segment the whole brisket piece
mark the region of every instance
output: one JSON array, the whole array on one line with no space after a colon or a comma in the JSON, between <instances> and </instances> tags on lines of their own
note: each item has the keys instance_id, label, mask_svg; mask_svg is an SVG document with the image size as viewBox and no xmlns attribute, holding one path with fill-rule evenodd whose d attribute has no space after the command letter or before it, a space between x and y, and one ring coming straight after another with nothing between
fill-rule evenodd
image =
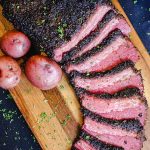
<instances>
[{"instance_id":1,"label":"whole brisket piece","mask_svg":"<svg viewBox=\"0 0 150 150\"><path fill-rule=\"evenodd\" d=\"M33 48L38 51L46 52L49 56L62 65L75 89L76 93L79 97L82 107L81 109L84 117L84 123L78 137L73 145L72 150L140 150L142 147L144 139L144 133L143 129L145 124L146 117L147 103L143 95L144 88L140 71L135 70L134 65L139 59L139 54L134 46L128 37L130 31L130 27L126 21L111 4L110 0L38 0L12 0L0 0L3 7L3 13L6 18L13 23L16 29L23 31L24 33L28 35L32 42Z\"/></svg>"},{"instance_id":2,"label":"whole brisket piece","mask_svg":"<svg viewBox=\"0 0 150 150\"><path fill-rule=\"evenodd\" d=\"M130 32L130 28L129 26L123 17L113 10L108 11L106 14L103 18L97 25L96 29L92 32L86 37L81 41L79 42L77 46L73 47L69 52L64 55L63 60L61 62L62 64L67 61L67 63L69 59L70 60L75 59L75 58L80 56L84 53L88 51L94 47L95 47L100 43L101 43L103 39L107 37L109 33L116 29L120 29L122 32L124 34L128 36L129 32Z\"/></svg>"},{"instance_id":3,"label":"whole brisket piece","mask_svg":"<svg viewBox=\"0 0 150 150\"><path fill-rule=\"evenodd\" d=\"M135 118L139 120L143 126L145 124L146 118L147 107L146 100L142 97L138 95L130 96L129 96L125 98L120 97L116 98L103 98L97 97L93 95L86 94L82 94L81 102L82 106L91 111L103 117L118 120L127 119L131 119Z\"/></svg>"},{"instance_id":4,"label":"whole brisket piece","mask_svg":"<svg viewBox=\"0 0 150 150\"><path fill-rule=\"evenodd\" d=\"M111 69L118 64L122 62L130 60L136 63L139 58L139 54L134 46L129 40L128 38L123 36L121 32L118 30L115 31L113 31L107 38L103 40L103 42L98 45L90 50L79 57L76 58L69 63L69 65L65 66L65 69L67 73L69 73L73 71L77 71L81 73L92 72L100 72L105 71Z\"/></svg>"},{"instance_id":5,"label":"whole brisket piece","mask_svg":"<svg viewBox=\"0 0 150 150\"><path fill-rule=\"evenodd\" d=\"M74 145L72 149L73 150L123 150L123 148L118 146L116 146L103 142L99 140L95 137L94 137L86 132L87 131L81 130L80 135L79 133L79 138L81 139L77 140L77 141Z\"/></svg>"},{"instance_id":6,"label":"whole brisket piece","mask_svg":"<svg viewBox=\"0 0 150 150\"><path fill-rule=\"evenodd\" d=\"M142 78L140 72L135 69L131 63L127 62L120 64L116 67L111 70L112 71L107 71L104 73L86 74L75 73L74 77L73 75L72 78L72 83L77 91L80 91L80 89L83 89L90 92L91 93L97 93L102 94L104 93L113 94L124 89L129 88L139 88L142 94L143 92L143 87Z\"/></svg>"},{"instance_id":7,"label":"whole brisket piece","mask_svg":"<svg viewBox=\"0 0 150 150\"><path fill-rule=\"evenodd\" d=\"M111 120L104 118L98 116L86 109L84 109L83 112L85 117L84 122L84 124L82 128L85 131L89 134L104 142L124 148L126 150L139 150L142 148L142 144L144 140L144 138L142 134L140 133L142 130L142 125L136 120L122 120L118 121L114 120Z\"/></svg>"},{"instance_id":8,"label":"whole brisket piece","mask_svg":"<svg viewBox=\"0 0 150 150\"><path fill-rule=\"evenodd\" d=\"M4 10L3 12L5 17L13 23L16 29L20 30L26 33L30 37L35 48L45 50L49 56L53 57L57 61L61 61L63 54L65 53L78 44L79 40L80 41L96 28L97 24L109 10L113 8L109 0L81 0L83 1L75 0L56 0L52 1L48 0L41 1L33 0L30 1L26 0L21 1L17 0L12 1L8 0L0 0Z\"/></svg>"}]
</instances>

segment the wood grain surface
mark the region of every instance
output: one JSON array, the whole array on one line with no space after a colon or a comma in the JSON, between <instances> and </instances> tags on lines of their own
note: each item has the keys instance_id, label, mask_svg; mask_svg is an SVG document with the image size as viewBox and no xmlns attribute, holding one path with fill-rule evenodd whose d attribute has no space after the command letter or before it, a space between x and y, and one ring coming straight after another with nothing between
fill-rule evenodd
<instances>
[{"instance_id":1,"label":"wood grain surface","mask_svg":"<svg viewBox=\"0 0 150 150\"><path fill-rule=\"evenodd\" d=\"M42 91L32 86L23 73L22 74L21 81L18 86L10 90L11 95L12 95L18 107L22 113L25 119L32 131L36 137L43 150L69 150L71 146L72 142L76 136L78 131L78 127L82 124L82 115L80 111L80 106L74 92L72 88L69 84L67 79L64 74L63 77L57 88L47 91ZM117 9L126 17L132 29L131 36L132 41L138 49L140 53L141 57L140 61L136 65L136 67L141 70L144 81L145 89L145 95L150 106L150 57L141 41L133 27L129 21L123 10L117 0L112 0ZM6 32L13 29L13 27L0 13L0 38ZM145 129L147 140L144 144L143 150L150 150L150 110L148 110L148 115L147 123ZM19 60L18 63L22 63L22 60ZM4 55L1 51L0 55ZM2 8L0 8L0 11L2 11Z\"/></svg>"}]
</instances>

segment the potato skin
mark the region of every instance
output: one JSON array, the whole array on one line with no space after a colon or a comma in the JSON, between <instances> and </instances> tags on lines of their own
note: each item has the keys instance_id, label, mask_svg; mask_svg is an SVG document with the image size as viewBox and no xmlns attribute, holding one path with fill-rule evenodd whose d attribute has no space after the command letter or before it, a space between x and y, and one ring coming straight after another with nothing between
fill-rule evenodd
<instances>
[{"instance_id":1,"label":"potato skin","mask_svg":"<svg viewBox=\"0 0 150 150\"><path fill-rule=\"evenodd\" d=\"M25 55L29 50L31 46L31 43L27 36L23 33L22 32L14 31L7 31L9 32L5 33L3 37L1 38L0 43L0 47L3 52L8 55L14 58L19 58Z\"/></svg>"},{"instance_id":2,"label":"potato skin","mask_svg":"<svg viewBox=\"0 0 150 150\"><path fill-rule=\"evenodd\" d=\"M57 63L45 56L37 55L33 56L27 61L27 62L25 66L25 72L27 77L32 84L38 88L42 90L48 90L53 88L57 86L58 82L61 80L62 76L62 71L60 67L59 67Z\"/></svg>"},{"instance_id":3,"label":"potato skin","mask_svg":"<svg viewBox=\"0 0 150 150\"><path fill-rule=\"evenodd\" d=\"M14 87L19 83L21 76L21 71L20 67L16 61L10 57L6 56L0 56L0 87L4 89L10 89Z\"/></svg>"}]
</instances>

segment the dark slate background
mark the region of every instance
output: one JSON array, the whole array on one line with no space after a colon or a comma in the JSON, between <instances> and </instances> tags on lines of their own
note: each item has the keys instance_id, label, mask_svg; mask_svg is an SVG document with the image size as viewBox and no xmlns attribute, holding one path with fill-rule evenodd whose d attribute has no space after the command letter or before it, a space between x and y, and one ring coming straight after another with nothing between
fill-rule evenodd
<instances>
[{"instance_id":1,"label":"dark slate background","mask_svg":"<svg viewBox=\"0 0 150 150\"><path fill-rule=\"evenodd\" d=\"M35 138L28 127L24 119L15 104L12 98L8 92L1 89L0 90L0 150L39 150L41 149L37 142ZM119 0L122 5L128 16L135 28L143 42L148 51L150 52L150 0Z\"/></svg>"}]
</instances>

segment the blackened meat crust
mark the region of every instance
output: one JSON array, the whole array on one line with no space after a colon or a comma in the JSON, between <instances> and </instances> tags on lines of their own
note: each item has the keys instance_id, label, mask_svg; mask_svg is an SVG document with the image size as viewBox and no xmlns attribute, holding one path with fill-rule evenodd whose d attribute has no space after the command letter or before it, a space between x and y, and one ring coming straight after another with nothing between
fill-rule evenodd
<instances>
[{"instance_id":1,"label":"blackened meat crust","mask_svg":"<svg viewBox=\"0 0 150 150\"><path fill-rule=\"evenodd\" d=\"M144 99L146 98L142 96L139 89L137 88L128 88L126 89L125 89L116 93L112 95L108 94L92 94L87 91L83 92L83 95L82 94L78 97L82 98L85 93L86 94L92 96L96 98L104 99L108 100L115 99L125 98L129 98L133 96L136 96L141 97L139 98L145 101L147 101Z\"/></svg>"},{"instance_id":2,"label":"blackened meat crust","mask_svg":"<svg viewBox=\"0 0 150 150\"><path fill-rule=\"evenodd\" d=\"M75 78L75 77L79 76L83 78L92 78L103 77L108 75L112 75L123 71L123 70L131 67L135 72L138 72L136 68L134 68L134 63L132 61L128 60L128 61L123 62L119 64L110 70L108 70L104 72L99 72L85 73L80 73L76 71L72 71L69 75L71 79Z\"/></svg>"},{"instance_id":3,"label":"blackened meat crust","mask_svg":"<svg viewBox=\"0 0 150 150\"><path fill-rule=\"evenodd\" d=\"M76 87L74 81L74 77L75 79L78 75L79 76L83 78L93 78L102 77L115 74L120 72L127 68L131 67L136 73L139 72L134 66L135 66L133 62L129 60L130 61L126 61L121 63L115 67L111 70L108 70L104 72L87 73L80 73L76 71L73 71L68 75L70 83L74 88L78 97L81 97L82 95L82 93L92 94L93 96L93 94L82 88ZM137 88L128 88L123 90L116 92L118 93L112 94L105 93L101 94L95 94L95 96L99 96L99 97L108 99L111 98L128 97L134 95L135 93L139 95L141 95L140 90ZM142 75L141 78L142 80Z\"/></svg>"},{"instance_id":4,"label":"blackened meat crust","mask_svg":"<svg viewBox=\"0 0 150 150\"><path fill-rule=\"evenodd\" d=\"M139 97L144 103L146 107L147 108L148 108L148 104L146 98L141 94L139 89L137 88L128 88L118 92L114 94L110 94L106 93L102 94L94 94L89 92L84 89L78 88L75 89L78 96L78 99L80 103L81 106L82 104L82 98L84 95L85 94L98 98L106 100L108 100L108 101L112 99L128 98L132 97L133 96L139 96Z\"/></svg>"},{"instance_id":5,"label":"blackened meat crust","mask_svg":"<svg viewBox=\"0 0 150 150\"><path fill-rule=\"evenodd\" d=\"M79 138L84 140L97 150L123 150L123 148L112 145L106 143L101 141L87 133L86 131L82 130L81 129L79 136ZM73 147L72 150L75 150ZM76 141L78 140L77 138Z\"/></svg>"},{"instance_id":6,"label":"blackened meat crust","mask_svg":"<svg viewBox=\"0 0 150 150\"><path fill-rule=\"evenodd\" d=\"M56 48L61 46L64 42L69 41L72 36L78 31L79 31L81 27L86 21L96 8L96 6L100 4L104 4L111 5L110 1L108 0L56 0L50 1L52 0L43 0L39 1L35 0L22 0L24 1L16 0L11 1L9 0L2 0L0 1L3 7L3 13L6 18L14 24L15 28L22 31L29 36L32 42L34 47L37 51L41 50L47 52L47 53L51 58L53 55L53 50Z\"/></svg>"},{"instance_id":7,"label":"blackened meat crust","mask_svg":"<svg viewBox=\"0 0 150 150\"><path fill-rule=\"evenodd\" d=\"M121 128L121 129L133 132L140 133L142 132L143 128L141 124L138 120L134 119L117 120L110 119L102 117L101 116L94 113L93 113L85 108L82 108L82 110L84 117L89 117L93 120L97 122L105 123L106 124L110 125L114 127Z\"/></svg>"},{"instance_id":8,"label":"blackened meat crust","mask_svg":"<svg viewBox=\"0 0 150 150\"><path fill-rule=\"evenodd\" d=\"M61 64L64 64L66 61L66 63L70 60L71 60L72 57L79 52L82 48L93 40L99 33L100 29L104 28L105 25L112 19L117 16L117 13L113 10L110 10L110 11L106 13L102 20L98 23L97 28L86 37L79 43L78 44L77 46L73 48L68 52L65 54L61 62ZM122 17L121 16L121 15L118 15L118 16Z\"/></svg>"},{"instance_id":9,"label":"blackened meat crust","mask_svg":"<svg viewBox=\"0 0 150 150\"><path fill-rule=\"evenodd\" d=\"M71 64L78 64L84 62L86 60L90 57L94 55L99 52L103 51L105 47L106 47L111 44L111 43L117 39L117 37L122 36L124 39L124 36L120 30L119 29L115 29L117 30L112 31L100 44L93 48L89 51L76 58L69 62Z\"/></svg>"}]
</instances>

